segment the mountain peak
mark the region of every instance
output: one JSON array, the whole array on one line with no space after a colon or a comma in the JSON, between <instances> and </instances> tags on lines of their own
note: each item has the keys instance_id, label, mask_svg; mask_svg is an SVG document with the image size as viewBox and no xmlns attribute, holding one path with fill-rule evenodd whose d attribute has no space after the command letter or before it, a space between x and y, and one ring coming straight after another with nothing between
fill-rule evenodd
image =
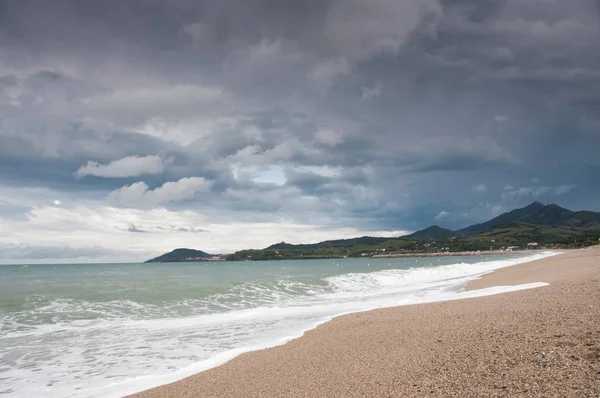
<instances>
[{"instance_id":1,"label":"mountain peak","mask_svg":"<svg viewBox=\"0 0 600 398\"><path fill-rule=\"evenodd\" d=\"M499 225L511 223L525 223L539 225L567 225L575 212L561 207L555 204L545 205L539 201L535 201L528 206L510 211L502 214L489 221L480 224L476 224L462 229L457 232L463 235L472 235L492 228Z\"/></svg>"},{"instance_id":2,"label":"mountain peak","mask_svg":"<svg viewBox=\"0 0 600 398\"><path fill-rule=\"evenodd\" d=\"M404 237L404 238L421 239L429 240L430 239L447 239L455 235L451 230L441 227L437 225L433 225L422 230L416 232L410 235Z\"/></svg>"},{"instance_id":3,"label":"mountain peak","mask_svg":"<svg viewBox=\"0 0 600 398\"><path fill-rule=\"evenodd\" d=\"M446 228L444 228L438 225L434 225L430 226L424 229L425 230L446 230Z\"/></svg>"},{"instance_id":4,"label":"mountain peak","mask_svg":"<svg viewBox=\"0 0 600 398\"><path fill-rule=\"evenodd\" d=\"M546 207L546 205L541 202L536 200L528 206L526 207L529 208L537 208Z\"/></svg>"}]
</instances>

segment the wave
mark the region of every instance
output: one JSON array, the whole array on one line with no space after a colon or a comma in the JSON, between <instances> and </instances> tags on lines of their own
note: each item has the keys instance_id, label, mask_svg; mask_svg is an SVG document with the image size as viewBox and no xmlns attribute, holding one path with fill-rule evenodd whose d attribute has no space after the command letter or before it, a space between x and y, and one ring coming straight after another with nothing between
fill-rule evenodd
<instances>
[{"instance_id":1,"label":"wave","mask_svg":"<svg viewBox=\"0 0 600 398\"><path fill-rule=\"evenodd\" d=\"M417 267L408 269L394 269L368 273L352 273L326 278L336 293L368 293L392 290L409 286L415 287L425 285L436 285L445 284L451 281L458 283L464 283L469 280L493 271L497 269L519 264L525 261L532 261L557 254L556 252L545 252L525 257L473 263L458 263L446 265L433 265L436 259L428 259L434 261L425 261L428 266Z\"/></svg>"},{"instance_id":2,"label":"wave","mask_svg":"<svg viewBox=\"0 0 600 398\"><path fill-rule=\"evenodd\" d=\"M9 348L0 365L9 365L3 373L4 382L15 396L59 396L70 397L119 396L173 381L220 364L243 352L281 344L334 317L342 314L404 304L438 301L495 293L520 287L492 289L477 292L459 293L465 283L493 270L557 254L546 252L531 256L480 262L436 265L437 259L424 260L425 266L402 269L384 269L371 272L354 272L323 277L281 278L228 285L204 297L159 303L143 303L129 299L96 302L68 299L42 300L38 297L25 311L2 315L0 348Z\"/></svg>"}]
</instances>

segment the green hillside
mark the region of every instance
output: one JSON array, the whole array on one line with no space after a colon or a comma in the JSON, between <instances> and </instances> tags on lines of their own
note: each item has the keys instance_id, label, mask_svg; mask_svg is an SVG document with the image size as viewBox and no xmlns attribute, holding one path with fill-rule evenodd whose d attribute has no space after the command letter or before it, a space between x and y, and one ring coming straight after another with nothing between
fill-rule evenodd
<instances>
[{"instance_id":1,"label":"green hillside","mask_svg":"<svg viewBox=\"0 0 600 398\"><path fill-rule=\"evenodd\" d=\"M536 201L528 206L502 214L486 222L473 225L454 231L435 225L406 236L397 238L363 237L351 239L326 241L314 244L302 244L296 245L282 242L261 250L243 250L228 256L227 260L258 260L356 257L383 254L452 251L486 250L512 246L526 248L528 243L533 242L538 243L538 247L571 247L597 244L600 237L600 213L588 211L575 212L561 207L555 204L545 205Z\"/></svg>"},{"instance_id":2,"label":"green hillside","mask_svg":"<svg viewBox=\"0 0 600 398\"><path fill-rule=\"evenodd\" d=\"M214 256L200 250L189 249L185 248L180 248L174 250L170 252L157 257L146 261L146 263L163 262L171 262L194 261L202 261L209 258Z\"/></svg>"},{"instance_id":3,"label":"green hillside","mask_svg":"<svg viewBox=\"0 0 600 398\"><path fill-rule=\"evenodd\" d=\"M322 248L345 248L366 245L376 245L390 240L390 238L380 237L374 237L362 236L364 237L338 240L331 240L313 244L302 244L294 245L283 242L269 246L269 247L264 250L281 250L279 249L288 250L292 249L311 250Z\"/></svg>"},{"instance_id":4,"label":"green hillside","mask_svg":"<svg viewBox=\"0 0 600 398\"><path fill-rule=\"evenodd\" d=\"M527 248L527 243L534 242L540 247L580 247L598 243L600 236L600 213L589 211L571 211L555 204L545 205L536 201L528 206L505 213L483 223L473 225L454 231L435 225L406 236L392 238L364 236L350 239L330 240L312 244L292 244L281 242L262 249L242 250L229 255L225 259L234 261L300 259L357 257L387 254L430 253L497 249L512 246L520 248ZM185 249L178 249L148 261L149 262L201 261L214 256L199 250Z\"/></svg>"},{"instance_id":5,"label":"green hillside","mask_svg":"<svg viewBox=\"0 0 600 398\"><path fill-rule=\"evenodd\" d=\"M444 228L435 225L425 229L403 237L404 239L419 240L444 240L449 239L456 236L456 233L448 229Z\"/></svg>"},{"instance_id":6,"label":"green hillside","mask_svg":"<svg viewBox=\"0 0 600 398\"><path fill-rule=\"evenodd\" d=\"M589 228L600 227L600 213L585 211L575 212L561 207L555 204L545 205L537 201L528 206L505 213L484 223L473 225L456 231L457 235L468 236L487 231L498 225L503 225L513 223L524 223L533 225L552 226L574 227Z\"/></svg>"}]
</instances>

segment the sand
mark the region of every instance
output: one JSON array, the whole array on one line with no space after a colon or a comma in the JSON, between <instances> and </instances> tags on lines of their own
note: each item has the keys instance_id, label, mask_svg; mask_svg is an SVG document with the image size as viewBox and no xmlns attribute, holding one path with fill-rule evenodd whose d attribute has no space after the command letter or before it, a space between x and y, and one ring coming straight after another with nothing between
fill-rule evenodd
<instances>
[{"instance_id":1,"label":"sand","mask_svg":"<svg viewBox=\"0 0 600 398\"><path fill-rule=\"evenodd\" d=\"M168 385L158 387L135 395L139 398L170 397L485 397L600 397L600 248L572 251L558 256L499 270L469 284L467 289L535 282L549 282L549 286L499 295L437 303L397 307L341 316L282 346L244 354L221 366Z\"/></svg>"}]
</instances>

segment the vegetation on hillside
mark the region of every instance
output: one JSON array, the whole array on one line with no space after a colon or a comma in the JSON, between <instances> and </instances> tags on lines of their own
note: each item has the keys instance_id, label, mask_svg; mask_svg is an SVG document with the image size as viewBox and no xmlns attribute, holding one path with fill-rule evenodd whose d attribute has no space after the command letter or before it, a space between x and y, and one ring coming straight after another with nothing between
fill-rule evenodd
<instances>
[{"instance_id":1,"label":"vegetation on hillside","mask_svg":"<svg viewBox=\"0 0 600 398\"><path fill-rule=\"evenodd\" d=\"M535 248L563 248L587 246L597 244L600 237L600 213L586 211L574 212L554 204L546 205L539 202L535 202L528 206L505 213L489 221L454 231L437 226L433 226L406 236L394 238L368 237L320 242L321 243L295 245L283 242L271 246L262 250L242 250L228 256L228 260L263 260L356 257L390 254L430 253L506 249L510 247L517 249L527 249L529 243L536 243Z\"/></svg>"},{"instance_id":2,"label":"vegetation on hillside","mask_svg":"<svg viewBox=\"0 0 600 398\"><path fill-rule=\"evenodd\" d=\"M185 248L180 248L174 250L170 252L157 257L146 261L146 263L161 262L171 262L194 261L201 261L206 260L214 256L200 250L189 249Z\"/></svg>"},{"instance_id":3,"label":"vegetation on hillside","mask_svg":"<svg viewBox=\"0 0 600 398\"><path fill-rule=\"evenodd\" d=\"M331 258L360 257L387 254L431 253L505 249L510 248L526 249L531 242L535 248L564 248L588 246L600 243L600 213L588 211L574 212L554 204L546 205L536 201L531 205L502 214L484 223L474 225L455 231L436 226L432 226L407 236L392 238L366 236L352 239L333 240L312 244L302 244L296 245L283 242L275 244L261 250L244 250L228 255L225 259L233 261ZM184 249L177 249L147 262L187 261L202 261L214 256L198 250Z\"/></svg>"}]
</instances>

